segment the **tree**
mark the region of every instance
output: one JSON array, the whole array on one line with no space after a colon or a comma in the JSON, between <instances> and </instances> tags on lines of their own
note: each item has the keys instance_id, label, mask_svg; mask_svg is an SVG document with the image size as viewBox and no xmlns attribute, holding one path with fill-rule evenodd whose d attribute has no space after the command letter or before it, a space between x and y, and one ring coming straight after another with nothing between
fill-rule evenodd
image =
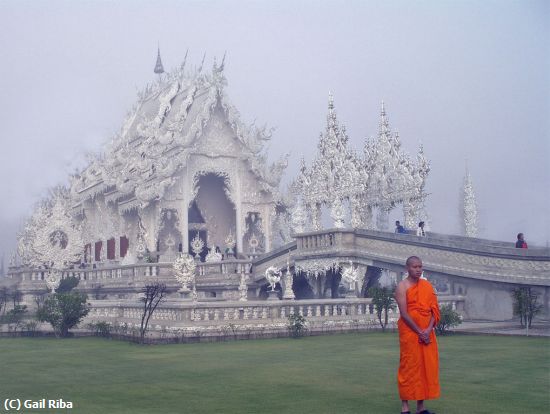
<instances>
[{"instance_id":1,"label":"tree","mask_svg":"<svg viewBox=\"0 0 550 414\"><path fill-rule=\"evenodd\" d=\"M19 290L17 288L13 288L15 289L10 293L10 296L13 301L13 307L15 308L21 301L23 297L23 293Z\"/></svg>"},{"instance_id":2,"label":"tree","mask_svg":"<svg viewBox=\"0 0 550 414\"><path fill-rule=\"evenodd\" d=\"M0 288L0 309L2 312L2 314L5 314L6 309L6 305L10 297L9 298L9 293L8 288L4 286Z\"/></svg>"},{"instance_id":3,"label":"tree","mask_svg":"<svg viewBox=\"0 0 550 414\"><path fill-rule=\"evenodd\" d=\"M459 325L462 321L460 316L457 312L452 309L452 306L447 304L440 307L440 319L439 323L435 327L437 334L441 335L445 335L448 331L451 328Z\"/></svg>"},{"instance_id":4,"label":"tree","mask_svg":"<svg viewBox=\"0 0 550 414\"><path fill-rule=\"evenodd\" d=\"M372 298L372 302L374 306L380 324L383 330L387 327L388 321L388 314L389 310L396 310L396 305L394 299L395 286L390 287L373 287L369 289L369 294ZM384 314L384 319L382 322L382 314Z\"/></svg>"},{"instance_id":5,"label":"tree","mask_svg":"<svg viewBox=\"0 0 550 414\"><path fill-rule=\"evenodd\" d=\"M149 321L152 315L158 306L165 298L168 292L165 284L157 282L156 283L144 286L141 292L143 296L139 299L143 304L140 331L140 343L144 342L145 335L148 328Z\"/></svg>"},{"instance_id":6,"label":"tree","mask_svg":"<svg viewBox=\"0 0 550 414\"><path fill-rule=\"evenodd\" d=\"M5 319L9 326L9 330L13 332L17 332L17 329L21 327L24 317L27 312L27 305L16 305L15 307L6 313Z\"/></svg>"},{"instance_id":7,"label":"tree","mask_svg":"<svg viewBox=\"0 0 550 414\"><path fill-rule=\"evenodd\" d=\"M79 278L72 276L64 278L60 281L59 285L56 290L56 293L66 293L71 291L78 286L79 282Z\"/></svg>"},{"instance_id":8,"label":"tree","mask_svg":"<svg viewBox=\"0 0 550 414\"><path fill-rule=\"evenodd\" d=\"M37 318L43 322L49 322L52 326L57 336L62 337L67 337L70 329L77 325L89 312L89 305L87 302L87 295L79 292L68 292L64 293L56 293L49 297L37 311Z\"/></svg>"},{"instance_id":9,"label":"tree","mask_svg":"<svg viewBox=\"0 0 550 414\"><path fill-rule=\"evenodd\" d=\"M538 294L532 291L530 287L518 287L512 291L513 303L513 311L514 315L519 316L520 320L522 326L531 327L533 317L542 310L542 305L538 304Z\"/></svg>"}]
</instances>

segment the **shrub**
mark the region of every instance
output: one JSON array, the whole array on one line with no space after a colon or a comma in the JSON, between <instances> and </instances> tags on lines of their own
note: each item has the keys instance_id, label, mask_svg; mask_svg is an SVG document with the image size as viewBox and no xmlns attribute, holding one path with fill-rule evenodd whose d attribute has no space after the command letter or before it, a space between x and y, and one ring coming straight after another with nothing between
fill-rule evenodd
<instances>
[{"instance_id":1,"label":"shrub","mask_svg":"<svg viewBox=\"0 0 550 414\"><path fill-rule=\"evenodd\" d=\"M379 323L383 330L385 330L388 324L388 314L389 310L396 310L396 305L394 299L395 286L390 287L373 287L369 289L368 293L371 298L372 296L372 303L376 312ZM382 319L382 315L384 315L384 320Z\"/></svg>"},{"instance_id":2,"label":"shrub","mask_svg":"<svg viewBox=\"0 0 550 414\"><path fill-rule=\"evenodd\" d=\"M105 338L109 338L111 337L111 333L113 329L110 323L109 322L99 321L100 322L92 323L88 324L89 329L93 332L95 336L103 337Z\"/></svg>"},{"instance_id":3,"label":"shrub","mask_svg":"<svg viewBox=\"0 0 550 414\"><path fill-rule=\"evenodd\" d=\"M8 324L8 330L11 332L16 332L18 329L23 327L23 319L27 311L27 305L15 305L14 308L7 312L6 317L5 315L5 320Z\"/></svg>"},{"instance_id":4,"label":"shrub","mask_svg":"<svg viewBox=\"0 0 550 414\"><path fill-rule=\"evenodd\" d=\"M521 326L531 327L533 317L542 310L542 305L538 304L538 294L532 291L530 287L518 287L512 291L513 303L513 310L514 314L520 317Z\"/></svg>"},{"instance_id":5,"label":"shrub","mask_svg":"<svg viewBox=\"0 0 550 414\"><path fill-rule=\"evenodd\" d=\"M440 307L440 315L441 315L439 323L435 327L437 334L441 335L445 335L449 330L451 328L459 325L462 321L460 314L453 310L451 305L447 304Z\"/></svg>"},{"instance_id":6,"label":"shrub","mask_svg":"<svg viewBox=\"0 0 550 414\"><path fill-rule=\"evenodd\" d=\"M299 338L305 335L307 331L307 323L305 317L301 315L297 314L292 314L288 316L288 323L287 327L289 331L291 337L295 338Z\"/></svg>"}]
</instances>

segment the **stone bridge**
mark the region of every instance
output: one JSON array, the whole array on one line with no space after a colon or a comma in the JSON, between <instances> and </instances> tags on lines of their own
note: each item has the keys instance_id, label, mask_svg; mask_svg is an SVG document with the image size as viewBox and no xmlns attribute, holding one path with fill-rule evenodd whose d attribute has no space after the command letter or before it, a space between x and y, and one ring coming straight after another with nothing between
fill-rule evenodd
<instances>
[{"instance_id":1,"label":"stone bridge","mask_svg":"<svg viewBox=\"0 0 550 414\"><path fill-rule=\"evenodd\" d=\"M465 296L464 311L466 317L472 319L506 320L513 318L511 290L518 286L531 286L539 295L539 300L544 306L543 317L550 316L550 248L516 249L513 243L431 233L426 237L404 234L396 234L371 230L353 230L333 229L294 235L295 241L256 259L253 263L257 283L261 282L262 275L267 267L274 266L284 269L288 264L296 271L300 270L307 275L316 295L322 296L322 278L329 272L351 262L363 272L367 272L368 266L384 269L384 276L394 283L402 279L404 272L404 261L411 255L419 256L423 261L426 276L435 285L439 295L461 295Z\"/></svg>"}]
</instances>

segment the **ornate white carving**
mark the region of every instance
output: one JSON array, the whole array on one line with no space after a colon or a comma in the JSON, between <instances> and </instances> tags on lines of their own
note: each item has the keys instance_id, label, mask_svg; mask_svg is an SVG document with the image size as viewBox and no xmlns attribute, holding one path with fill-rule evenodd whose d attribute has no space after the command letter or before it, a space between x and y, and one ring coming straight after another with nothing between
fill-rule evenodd
<instances>
[{"instance_id":1,"label":"ornate white carving","mask_svg":"<svg viewBox=\"0 0 550 414\"><path fill-rule=\"evenodd\" d=\"M300 271L305 273L309 277L313 277L317 278L325 275L327 271L332 270L337 270L340 266L339 262L334 259L330 258L321 258L317 259L313 259L301 260L295 264L296 271Z\"/></svg>"},{"instance_id":2,"label":"ornate white carving","mask_svg":"<svg viewBox=\"0 0 550 414\"><path fill-rule=\"evenodd\" d=\"M174 271L175 277L182 286L181 291L184 292L189 292L188 284L194 282L195 278L195 273L196 265L195 261L193 257L187 254L182 254L176 258L173 264Z\"/></svg>"},{"instance_id":3,"label":"ornate white carving","mask_svg":"<svg viewBox=\"0 0 550 414\"><path fill-rule=\"evenodd\" d=\"M195 253L197 259L204 248L205 245L203 240L200 237L198 232L197 232L195 237L193 238L191 242L191 246L193 253Z\"/></svg>"},{"instance_id":4,"label":"ornate white carving","mask_svg":"<svg viewBox=\"0 0 550 414\"><path fill-rule=\"evenodd\" d=\"M477 223L477 207L475 194L470 173L467 170L464 179L462 191L461 208L460 210L462 219L461 223L463 234L469 237L477 237L478 230Z\"/></svg>"},{"instance_id":5,"label":"ornate white carving","mask_svg":"<svg viewBox=\"0 0 550 414\"><path fill-rule=\"evenodd\" d=\"M339 198L335 198L332 204L331 214L331 218L333 219L335 228L344 228L345 226L344 220L345 216L345 213L344 208L342 202Z\"/></svg>"},{"instance_id":6,"label":"ornate white carving","mask_svg":"<svg viewBox=\"0 0 550 414\"><path fill-rule=\"evenodd\" d=\"M265 277L269 283L271 287L271 291L274 291L275 289L276 284L280 282L281 276L281 272L277 267L271 266L266 269L265 273Z\"/></svg>"},{"instance_id":7,"label":"ornate white carving","mask_svg":"<svg viewBox=\"0 0 550 414\"><path fill-rule=\"evenodd\" d=\"M345 282L349 284L349 289L353 289L355 288L355 284L359 281L359 274L358 267L354 267L352 262L350 261L348 267L344 267L343 271L342 272L342 278Z\"/></svg>"},{"instance_id":8,"label":"ornate white carving","mask_svg":"<svg viewBox=\"0 0 550 414\"><path fill-rule=\"evenodd\" d=\"M84 250L84 245L81 238L80 230L72 220L67 190L58 187L53 194L51 199L41 204L35 211L24 230L19 239L19 254L24 262L32 266L60 270L80 260Z\"/></svg>"},{"instance_id":9,"label":"ornate white carving","mask_svg":"<svg viewBox=\"0 0 550 414\"><path fill-rule=\"evenodd\" d=\"M344 127L337 122L332 95L330 95L326 129L320 138L318 146L319 151L310 168L302 161L299 177L294 184L299 190L309 211L313 229L321 230L320 209L322 205L331 208L331 215L337 228L345 227L343 205L349 203L352 227L372 227L371 217L373 207L379 211L377 223L379 229L387 229L387 213L398 204L404 204L405 220L406 225L412 227L418 218L420 208L426 196L424 190L425 182L430 168L421 146L415 163L402 151L398 134L391 131L383 103L381 110L379 129L377 140L366 141L362 160L348 147L348 139Z\"/></svg>"},{"instance_id":10,"label":"ornate white carving","mask_svg":"<svg viewBox=\"0 0 550 414\"><path fill-rule=\"evenodd\" d=\"M248 289L247 283L248 277L244 272L242 272L240 277L239 290L239 301L247 301Z\"/></svg>"}]
</instances>

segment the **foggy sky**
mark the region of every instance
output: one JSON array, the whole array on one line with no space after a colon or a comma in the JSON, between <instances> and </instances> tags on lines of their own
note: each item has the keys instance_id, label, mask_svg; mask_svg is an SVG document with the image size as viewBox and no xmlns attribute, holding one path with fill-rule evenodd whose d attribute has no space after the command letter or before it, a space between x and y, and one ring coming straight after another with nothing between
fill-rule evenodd
<instances>
[{"instance_id":1,"label":"foggy sky","mask_svg":"<svg viewBox=\"0 0 550 414\"><path fill-rule=\"evenodd\" d=\"M4 252L7 260L15 245L15 234L34 204L58 183L66 183L68 174L83 165L85 152L95 152L120 129L125 115L137 99L136 91L152 81L158 43L166 70L180 64L189 48L188 65L198 65L205 51L207 69L227 51L226 70L228 99L240 110L243 121L276 127L269 149L272 161L290 149L291 154L285 182L296 176L300 157L312 161L319 134L325 127L329 91L333 92L339 121L346 126L352 148L362 150L365 138L377 135L380 100L384 100L392 128L399 131L404 149L414 157L421 142L432 167L427 186L433 231L459 233L459 195L467 161L477 197L481 237L513 241L520 230L531 244L547 245L550 235L549 214L550 196L550 90L549 28L550 8L547 1L498 1L475 1L153 1L82 2L64 1L0 1L0 73L1 153L0 255ZM391 219L402 219L399 208L392 213Z\"/></svg>"}]
</instances>

